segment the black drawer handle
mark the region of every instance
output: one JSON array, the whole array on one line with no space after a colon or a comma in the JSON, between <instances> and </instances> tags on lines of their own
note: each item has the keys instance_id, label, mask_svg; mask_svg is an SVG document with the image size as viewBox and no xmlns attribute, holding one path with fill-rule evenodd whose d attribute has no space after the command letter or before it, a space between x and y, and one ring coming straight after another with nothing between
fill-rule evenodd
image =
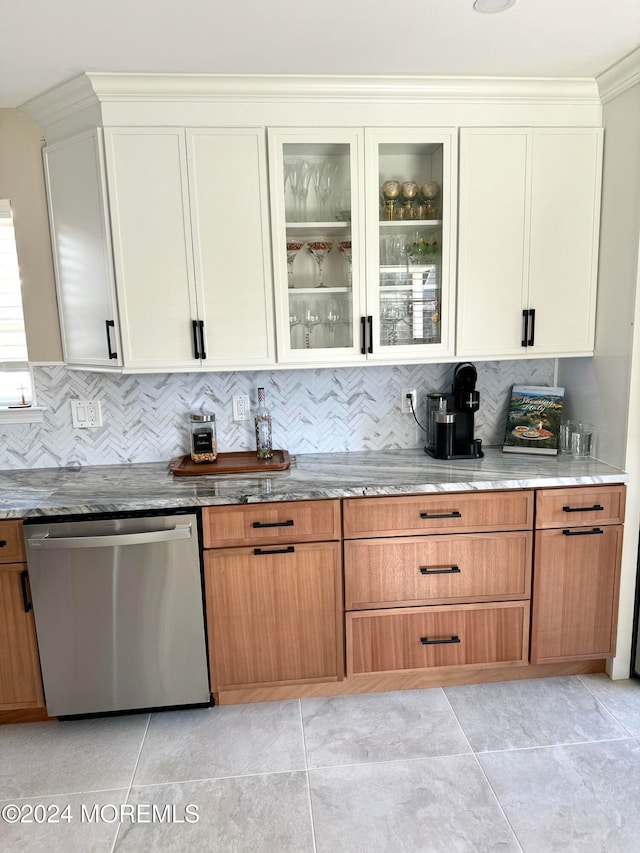
<instances>
[{"instance_id":1,"label":"black drawer handle","mask_svg":"<svg viewBox=\"0 0 640 853\"><path fill-rule=\"evenodd\" d=\"M571 530L565 529L562 531L563 535L569 536L588 535L593 535L602 534L605 532L600 528L593 528L589 530Z\"/></svg>"},{"instance_id":2,"label":"black drawer handle","mask_svg":"<svg viewBox=\"0 0 640 853\"><path fill-rule=\"evenodd\" d=\"M456 518L462 518L460 511L454 511L450 513L435 514L431 514L424 512L420 513L420 519L433 519Z\"/></svg>"},{"instance_id":3,"label":"black drawer handle","mask_svg":"<svg viewBox=\"0 0 640 853\"><path fill-rule=\"evenodd\" d=\"M294 553L295 551L294 546L289 546L282 549L268 549L254 548L254 555L266 555L281 554Z\"/></svg>"},{"instance_id":4,"label":"black drawer handle","mask_svg":"<svg viewBox=\"0 0 640 853\"><path fill-rule=\"evenodd\" d=\"M0 548L5 547L7 544L6 540L0 540Z\"/></svg>"},{"instance_id":5,"label":"black drawer handle","mask_svg":"<svg viewBox=\"0 0 640 853\"><path fill-rule=\"evenodd\" d=\"M111 342L110 329L115 329L115 322L112 320L105 320L108 355L109 359L117 359L117 351L112 349Z\"/></svg>"},{"instance_id":6,"label":"black drawer handle","mask_svg":"<svg viewBox=\"0 0 640 853\"><path fill-rule=\"evenodd\" d=\"M457 574L461 571L458 566L454 565L449 568L438 568L420 567L420 573L423 575L448 574Z\"/></svg>"},{"instance_id":7,"label":"black drawer handle","mask_svg":"<svg viewBox=\"0 0 640 853\"><path fill-rule=\"evenodd\" d=\"M454 635L449 638L435 639L431 639L427 637L421 637L420 641L422 645L452 644L457 644L461 642L461 641L458 635Z\"/></svg>"},{"instance_id":8,"label":"black drawer handle","mask_svg":"<svg viewBox=\"0 0 640 853\"><path fill-rule=\"evenodd\" d=\"M192 331L194 351L194 358L200 361L200 353L198 339L198 331L199 327L198 325L198 321L192 319Z\"/></svg>"},{"instance_id":9,"label":"black drawer handle","mask_svg":"<svg viewBox=\"0 0 640 853\"><path fill-rule=\"evenodd\" d=\"M26 569L20 572L20 577L22 592L24 611L25 613L29 613L32 609L32 604L29 600L27 589L27 582L28 572Z\"/></svg>"},{"instance_id":10,"label":"black drawer handle","mask_svg":"<svg viewBox=\"0 0 640 853\"><path fill-rule=\"evenodd\" d=\"M603 511L604 507L600 504L596 504L592 506L583 507L579 507L563 506L562 508L563 512L568 512L566 513L575 512Z\"/></svg>"},{"instance_id":11,"label":"black drawer handle","mask_svg":"<svg viewBox=\"0 0 640 853\"><path fill-rule=\"evenodd\" d=\"M254 529L258 529L280 527L290 527L294 526L294 520L289 519L285 521L271 523L253 522L252 526Z\"/></svg>"}]
</instances>

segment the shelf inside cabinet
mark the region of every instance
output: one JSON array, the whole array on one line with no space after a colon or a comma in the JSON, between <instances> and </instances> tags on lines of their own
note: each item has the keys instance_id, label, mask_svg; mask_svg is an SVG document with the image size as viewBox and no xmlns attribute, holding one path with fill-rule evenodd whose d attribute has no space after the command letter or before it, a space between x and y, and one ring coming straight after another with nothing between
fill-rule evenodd
<instances>
[{"instance_id":1,"label":"shelf inside cabinet","mask_svg":"<svg viewBox=\"0 0 640 853\"><path fill-rule=\"evenodd\" d=\"M380 220L379 223L381 230L409 229L422 228L422 227L434 229L442 226L442 220L417 220L408 219L404 220Z\"/></svg>"},{"instance_id":2,"label":"shelf inside cabinet","mask_svg":"<svg viewBox=\"0 0 640 853\"><path fill-rule=\"evenodd\" d=\"M329 221L327 222L286 222L286 229L287 235L297 235L303 237L313 234L320 234L323 236L333 235L340 236L345 236L350 229L351 225L351 221Z\"/></svg>"},{"instance_id":3,"label":"shelf inside cabinet","mask_svg":"<svg viewBox=\"0 0 640 853\"><path fill-rule=\"evenodd\" d=\"M346 293L351 292L351 287L341 287L323 286L325 287L298 288L300 287L289 288L288 291L289 295L308 295L312 294L320 297L322 294L335 293Z\"/></svg>"}]
</instances>

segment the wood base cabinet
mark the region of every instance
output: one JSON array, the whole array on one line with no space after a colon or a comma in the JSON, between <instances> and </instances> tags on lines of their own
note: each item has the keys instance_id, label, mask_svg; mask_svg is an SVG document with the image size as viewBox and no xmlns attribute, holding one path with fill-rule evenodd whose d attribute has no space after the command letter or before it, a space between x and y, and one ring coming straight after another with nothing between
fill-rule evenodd
<instances>
[{"instance_id":1,"label":"wood base cabinet","mask_svg":"<svg viewBox=\"0 0 640 853\"><path fill-rule=\"evenodd\" d=\"M607 658L615 655L615 648L623 526L617 522L624 518L625 486L552 490L538 493L537 525L541 528L536 531L532 614L531 663Z\"/></svg>"},{"instance_id":2,"label":"wood base cabinet","mask_svg":"<svg viewBox=\"0 0 640 853\"><path fill-rule=\"evenodd\" d=\"M11 562L15 560L24 560L24 553L20 522L2 522L0 528L0 711L44 707L44 702L39 659L28 581L27 567L24 562Z\"/></svg>"},{"instance_id":3,"label":"wood base cabinet","mask_svg":"<svg viewBox=\"0 0 640 853\"><path fill-rule=\"evenodd\" d=\"M307 535L309 518L304 502L271 504L244 508L249 518L247 538L261 537L251 546L205 549L205 582L213 692L235 688L337 680L343 677L342 579L339 541L295 542L286 545L280 537L295 539L296 521L300 522ZM221 528L229 522L228 507L205 510L204 530L217 528L216 514L220 514ZM319 537L338 540L339 528L327 529L322 511ZM324 501L322 509L339 522L338 501ZM234 520L242 527L242 513L233 512Z\"/></svg>"}]
</instances>

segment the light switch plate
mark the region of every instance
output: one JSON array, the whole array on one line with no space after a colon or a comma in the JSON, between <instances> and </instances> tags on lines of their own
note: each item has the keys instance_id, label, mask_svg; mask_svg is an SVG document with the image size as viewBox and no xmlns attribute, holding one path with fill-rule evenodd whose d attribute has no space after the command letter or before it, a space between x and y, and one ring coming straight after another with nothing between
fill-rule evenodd
<instances>
[{"instance_id":1,"label":"light switch plate","mask_svg":"<svg viewBox=\"0 0 640 853\"><path fill-rule=\"evenodd\" d=\"M89 428L94 428L102 426L102 422L101 405L99 400L71 400L72 420L73 427L78 429Z\"/></svg>"}]
</instances>

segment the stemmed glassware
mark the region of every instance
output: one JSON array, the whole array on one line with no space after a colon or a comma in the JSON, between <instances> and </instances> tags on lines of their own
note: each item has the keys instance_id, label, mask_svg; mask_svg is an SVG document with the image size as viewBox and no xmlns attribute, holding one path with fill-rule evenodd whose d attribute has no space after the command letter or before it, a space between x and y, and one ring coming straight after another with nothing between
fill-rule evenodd
<instances>
[{"instance_id":1,"label":"stemmed glassware","mask_svg":"<svg viewBox=\"0 0 640 853\"><path fill-rule=\"evenodd\" d=\"M329 344L330 348L335 346L335 335L336 327L342 320L342 314L340 308L340 303L334 299L330 299L325 303L323 313L323 323L327 329Z\"/></svg>"},{"instance_id":2,"label":"stemmed glassware","mask_svg":"<svg viewBox=\"0 0 640 853\"><path fill-rule=\"evenodd\" d=\"M307 220L307 201L309 185L313 175L313 171L306 160L302 160L302 164L299 171L298 179L296 189L298 197L298 220L302 222Z\"/></svg>"},{"instance_id":3,"label":"stemmed glassware","mask_svg":"<svg viewBox=\"0 0 640 853\"><path fill-rule=\"evenodd\" d=\"M289 302L289 314L290 334L292 346L293 346L293 328L301 323L302 306L300 302L296 300L290 299Z\"/></svg>"},{"instance_id":4,"label":"stemmed glassware","mask_svg":"<svg viewBox=\"0 0 640 853\"><path fill-rule=\"evenodd\" d=\"M385 202L385 219L389 221L393 220L396 201L400 193L401 185L399 180L386 180L382 186L382 192Z\"/></svg>"},{"instance_id":5,"label":"stemmed glassware","mask_svg":"<svg viewBox=\"0 0 640 853\"><path fill-rule=\"evenodd\" d=\"M347 241L343 241L339 243L338 248L340 252L347 262L348 268L348 281L349 287L351 287L352 281L352 244L351 239Z\"/></svg>"},{"instance_id":6,"label":"stemmed glassware","mask_svg":"<svg viewBox=\"0 0 640 853\"><path fill-rule=\"evenodd\" d=\"M304 310L301 322L305 329L304 348L307 349L311 348L311 335L313 331L313 328L321 322L320 309L318 300L313 300L306 304Z\"/></svg>"},{"instance_id":7,"label":"stemmed glassware","mask_svg":"<svg viewBox=\"0 0 640 853\"><path fill-rule=\"evenodd\" d=\"M286 244L288 275L288 286L290 290L294 287L293 280L293 266L295 258L304 245L304 242L300 241L290 240Z\"/></svg>"},{"instance_id":8,"label":"stemmed glassware","mask_svg":"<svg viewBox=\"0 0 640 853\"><path fill-rule=\"evenodd\" d=\"M300 187L302 179L302 174L306 167L306 162L301 158L294 157L283 160L284 178L284 189L286 197L287 184L290 186L293 200L292 221L300 221Z\"/></svg>"},{"instance_id":9,"label":"stemmed glassware","mask_svg":"<svg viewBox=\"0 0 640 853\"><path fill-rule=\"evenodd\" d=\"M330 252L333 247L333 241L315 241L307 243L307 250L313 257L318 267L319 279L318 288L324 288L325 286L323 282L323 266L326 255Z\"/></svg>"}]
</instances>

